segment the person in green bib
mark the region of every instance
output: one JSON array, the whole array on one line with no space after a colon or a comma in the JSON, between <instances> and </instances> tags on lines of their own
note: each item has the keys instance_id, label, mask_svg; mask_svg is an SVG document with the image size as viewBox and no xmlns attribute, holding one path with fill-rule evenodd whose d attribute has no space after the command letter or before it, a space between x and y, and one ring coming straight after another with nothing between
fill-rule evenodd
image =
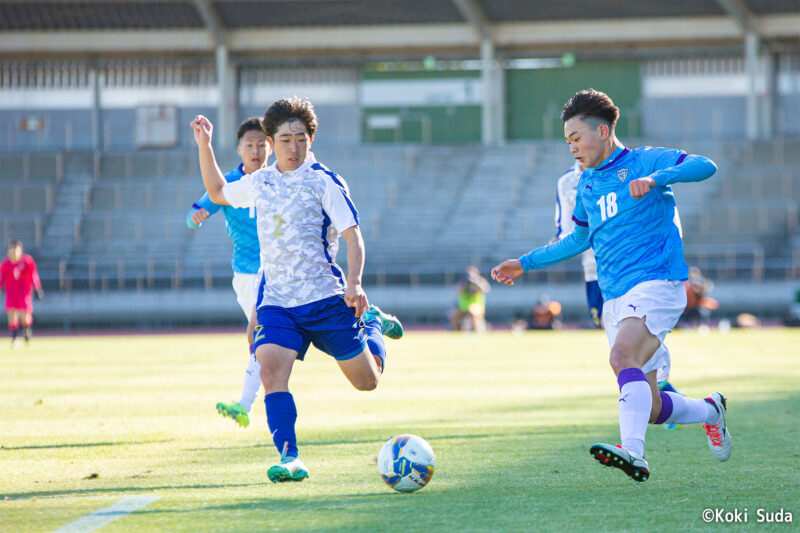
<instances>
[{"instance_id":1,"label":"person in green bib","mask_svg":"<svg viewBox=\"0 0 800 533\"><path fill-rule=\"evenodd\" d=\"M481 333L486 331L485 313L486 303L486 295L490 289L489 283L480 273L479 269L474 266L468 266L464 276L458 283L458 297L457 306L450 315L452 329L456 331L469 330ZM469 318L468 328L464 326Z\"/></svg>"}]
</instances>

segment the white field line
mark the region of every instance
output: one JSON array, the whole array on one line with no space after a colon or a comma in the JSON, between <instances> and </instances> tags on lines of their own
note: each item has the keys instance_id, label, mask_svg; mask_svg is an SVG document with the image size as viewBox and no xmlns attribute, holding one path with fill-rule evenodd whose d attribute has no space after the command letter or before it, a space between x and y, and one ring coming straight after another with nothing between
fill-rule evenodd
<instances>
[{"instance_id":1,"label":"white field line","mask_svg":"<svg viewBox=\"0 0 800 533\"><path fill-rule=\"evenodd\" d=\"M159 499L162 496L148 495L140 496L127 496L115 503L107 507L100 509L81 518L71 523L57 529L54 533L88 533L108 524L130 513L142 508Z\"/></svg>"}]
</instances>

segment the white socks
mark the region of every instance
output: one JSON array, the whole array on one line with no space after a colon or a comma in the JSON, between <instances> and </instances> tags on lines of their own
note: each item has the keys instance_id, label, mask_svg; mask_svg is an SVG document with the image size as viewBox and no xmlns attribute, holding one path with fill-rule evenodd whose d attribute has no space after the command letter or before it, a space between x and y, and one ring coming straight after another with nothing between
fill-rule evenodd
<instances>
[{"instance_id":1,"label":"white socks","mask_svg":"<svg viewBox=\"0 0 800 533\"><path fill-rule=\"evenodd\" d=\"M652 404L652 396L649 384L643 372L636 368L629 368L620 372L618 376L618 383L620 387L619 418L621 445L643 457L644 449L645 435L649 421Z\"/></svg>"},{"instance_id":2,"label":"white socks","mask_svg":"<svg viewBox=\"0 0 800 533\"><path fill-rule=\"evenodd\" d=\"M249 413L257 395L262 383L260 376L260 365L255 355L251 353L243 382L241 397L239 402L244 409Z\"/></svg>"},{"instance_id":3,"label":"white socks","mask_svg":"<svg viewBox=\"0 0 800 533\"><path fill-rule=\"evenodd\" d=\"M712 424L716 423L719 416L718 411L711 405L703 399L694 399L670 392L662 392L662 395L668 395L672 402L672 412L668 418L663 422L667 424L683 424L703 422L707 424Z\"/></svg>"}]
</instances>

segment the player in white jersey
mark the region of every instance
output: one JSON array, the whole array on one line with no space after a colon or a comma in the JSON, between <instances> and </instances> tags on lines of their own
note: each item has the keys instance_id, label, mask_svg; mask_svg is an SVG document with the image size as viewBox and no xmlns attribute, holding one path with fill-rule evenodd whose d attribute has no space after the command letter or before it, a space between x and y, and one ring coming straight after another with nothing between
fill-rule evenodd
<instances>
[{"instance_id":1,"label":"player in white jersey","mask_svg":"<svg viewBox=\"0 0 800 533\"><path fill-rule=\"evenodd\" d=\"M573 167L563 174L557 182L557 190L555 216L556 234L551 243L559 240L572 232L574 228L573 213L575 207L577 191L577 185L583 171L583 169L577 160ZM589 249L581 254L581 261L584 273L587 301L591 318L596 326L601 326L603 300L597 279L597 268L593 251Z\"/></svg>"},{"instance_id":2,"label":"player in white jersey","mask_svg":"<svg viewBox=\"0 0 800 533\"><path fill-rule=\"evenodd\" d=\"M308 476L308 470L299 459L295 433L296 409L288 384L294 361L303 358L311 343L334 358L349 381L357 390L374 390L385 366L385 347L381 336L402 337L402 326L397 319L370 305L361 284L364 261L364 247L357 213L344 180L316 161L310 149L317 127L317 119L310 101L294 98L275 101L266 112L263 122L268 142L275 154L276 163L227 184L217 164L211 146L212 126L206 117L197 116L192 124L198 147L203 180L212 202L237 207L255 207L261 254L262 277L255 312L250 324L264 388L267 419L274 443L281 453L281 460L267 470L272 482L300 481ZM347 244L348 273L346 281L335 260L340 235Z\"/></svg>"}]
</instances>

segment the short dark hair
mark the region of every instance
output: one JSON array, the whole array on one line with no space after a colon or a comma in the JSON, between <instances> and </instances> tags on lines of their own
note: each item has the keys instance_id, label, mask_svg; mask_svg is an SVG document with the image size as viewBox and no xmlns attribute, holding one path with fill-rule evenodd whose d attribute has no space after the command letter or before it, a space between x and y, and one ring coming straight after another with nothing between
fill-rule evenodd
<instances>
[{"instance_id":1,"label":"short dark hair","mask_svg":"<svg viewBox=\"0 0 800 533\"><path fill-rule=\"evenodd\" d=\"M596 127L600 122L604 123L610 128L614 127L619 117L619 108L615 106L611 98L605 93L590 88L590 89L579 91L572 96L563 107L561 117L563 123L574 117L578 117L583 120L594 122L593 127Z\"/></svg>"},{"instance_id":2,"label":"short dark hair","mask_svg":"<svg viewBox=\"0 0 800 533\"><path fill-rule=\"evenodd\" d=\"M318 126L318 120L314 110L313 104L307 99L294 96L295 97L280 99L273 103L267 110L263 119L263 124L264 130L269 137L273 137L281 125L287 122L295 120L302 122L304 124L309 135L313 137Z\"/></svg>"},{"instance_id":3,"label":"short dark hair","mask_svg":"<svg viewBox=\"0 0 800 533\"><path fill-rule=\"evenodd\" d=\"M22 241L17 239L13 239L9 241L7 245L7 249L10 249L18 247L22 247Z\"/></svg>"},{"instance_id":4,"label":"short dark hair","mask_svg":"<svg viewBox=\"0 0 800 533\"><path fill-rule=\"evenodd\" d=\"M237 140L241 140L242 137L249 131L258 131L263 133L264 129L260 119L257 117L250 117L241 123L238 129L237 134Z\"/></svg>"}]
</instances>

